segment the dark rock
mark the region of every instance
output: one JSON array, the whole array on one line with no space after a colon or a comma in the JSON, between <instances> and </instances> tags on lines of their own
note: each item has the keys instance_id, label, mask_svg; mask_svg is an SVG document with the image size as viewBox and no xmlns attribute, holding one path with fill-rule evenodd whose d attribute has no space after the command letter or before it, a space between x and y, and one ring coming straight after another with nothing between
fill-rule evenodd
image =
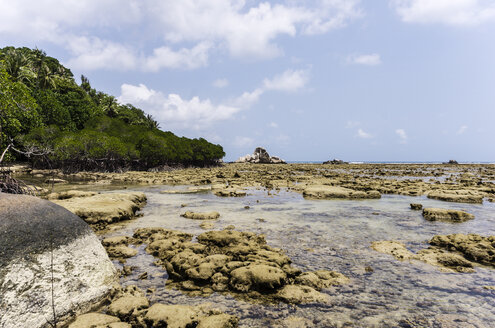
<instances>
[{"instance_id":1,"label":"dark rock","mask_svg":"<svg viewBox=\"0 0 495 328\"><path fill-rule=\"evenodd\" d=\"M334 160L329 160L322 163L325 164L339 165L343 164L350 164L347 162L342 161L344 160L336 159L332 159Z\"/></svg>"},{"instance_id":2,"label":"dark rock","mask_svg":"<svg viewBox=\"0 0 495 328\"><path fill-rule=\"evenodd\" d=\"M413 210L422 210L422 206L423 208L422 204L412 203L411 202L410 207Z\"/></svg>"}]
</instances>

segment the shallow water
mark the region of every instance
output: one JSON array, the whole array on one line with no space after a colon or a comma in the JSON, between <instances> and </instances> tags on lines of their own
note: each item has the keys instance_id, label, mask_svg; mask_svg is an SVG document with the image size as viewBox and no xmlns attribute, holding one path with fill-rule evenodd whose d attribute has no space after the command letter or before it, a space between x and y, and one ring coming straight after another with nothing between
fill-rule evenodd
<instances>
[{"instance_id":1,"label":"shallow water","mask_svg":"<svg viewBox=\"0 0 495 328\"><path fill-rule=\"evenodd\" d=\"M413 252L426 247L429 239L436 234L465 233L476 233L484 235L495 235L495 203L465 204L443 202L420 197L385 195L379 200L352 201L348 200L306 200L299 194L284 190L270 194L265 190L250 189L246 198L220 198L208 192L195 194L159 194L161 190L187 188L185 187L156 186L132 189L146 192L149 201L142 212L143 216L104 236L119 235L131 235L137 227L160 227L188 232L197 235L205 231L198 226L202 222L179 217L185 210L200 211L218 211L222 216L214 222L216 231L232 224L238 230L265 234L268 245L284 249L295 265L304 271L322 269L339 271L352 279L351 284L322 291L332 296L330 304L294 305L283 304L269 305L253 304L237 300L232 295L216 293L208 297L191 297L177 290L165 287L167 274L165 270L152 264L156 259L144 251L145 245L139 246L139 255L127 260L127 264L139 267L131 276L122 278L123 285L136 284L143 289L156 288L150 299L167 304L196 304L211 302L225 311L240 316L240 327L273 327L289 316L306 317L308 326L321 327L425 327L491 327L495 321L495 291L484 289L483 286L495 286L495 270L477 266L475 274L443 273L437 268L421 262L399 262L391 256L379 253L370 248L371 242L378 240L398 240L404 242ZM463 209L475 215L476 219L460 224L425 221L419 211L411 211L408 205L413 202L421 203L426 207ZM139 280L137 276L144 271L148 272L148 280ZM365 266L373 267L373 272L365 272ZM183 209L180 204L188 204Z\"/></svg>"}]
</instances>

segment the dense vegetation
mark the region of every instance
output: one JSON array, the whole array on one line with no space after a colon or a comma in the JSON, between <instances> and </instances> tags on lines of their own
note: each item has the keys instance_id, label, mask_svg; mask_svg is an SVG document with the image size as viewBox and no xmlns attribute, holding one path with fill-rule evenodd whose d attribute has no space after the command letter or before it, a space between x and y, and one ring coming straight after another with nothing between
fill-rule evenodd
<instances>
[{"instance_id":1,"label":"dense vegetation","mask_svg":"<svg viewBox=\"0 0 495 328\"><path fill-rule=\"evenodd\" d=\"M161 131L158 124L151 115L147 115L140 109L130 104L119 104L115 97L93 89L88 79L82 75L80 86L75 82L72 72L59 63L57 59L47 56L43 51L36 49L7 47L0 50L0 157L0 161L31 160L38 167L60 167L73 170L119 170L127 168L144 169L165 165L209 165L217 163L225 154L221 146L212 144L202 138L192 139L177 136L170 132Z\"/></svg>"}]
</instances>

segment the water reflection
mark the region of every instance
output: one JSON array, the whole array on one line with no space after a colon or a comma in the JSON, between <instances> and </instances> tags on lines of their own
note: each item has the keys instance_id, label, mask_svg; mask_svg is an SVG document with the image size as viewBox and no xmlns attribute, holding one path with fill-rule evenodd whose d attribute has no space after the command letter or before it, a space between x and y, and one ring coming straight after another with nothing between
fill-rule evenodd
<instances>
[{"instance_id":1,"label":"water reflection","mask_svg":"<svg viewBox=\"0 0 495 328\"><path fill-rule=\"evenodd\" d=\"M264 190L251 189L245 198L221 198L209 193L187 194L159 194L163 189L180 189L185 187L156 186L136 189L146 192L149 204L144 208L142 217L107 235L131 235L136 228L153 226L184 231L197 235L204 231L197 221L185 219L179 216L186 210L199 211L219 211L222 217L214 222L215 229L222 229L232 224L239 230L265 234L269 245L284 249L295 265L304 271L324 269L342 272L353 279L350 285L323 290L331 296L330 304L303 305L297 306L284 304L270 305L256 305L237 300L230 295L214 294L207 298L189 296L177 290L166 287L167 271L154 265L155 258L147 254L141 245L137 256L128 260L126 265L138 267L131 276L123 278L123 284L136 284L144 289L154 289L151 300L171 304L197 304L211 301L227 312L240 316L240 327L275 327L288 317L301 317L306 326L325 327L353 326L358 327L416 327L427 326L450 327L490 327L495 321L495 291L482 288L488 285L495 286L495 270L477 267L475 274L442 273L437 268L421 262L398 262L390 256L376 252L369 247L373 240L400 240L413 251L426 247L428 241L433 235L456 233L476 233L484 235L495 235L495 203L465 204L443 202L420 197L396 196L386 195L378 200L350 201L346 200L306 200L299 194L283 190L269 194ZM476 219L460 224L425 221L419 211L412 211L409 207L410 202L421 203L426 207L438 207L465 210L475 215ZM149 280L139 280L137 275L148 271Z\"/></svg>"}]
</instances>

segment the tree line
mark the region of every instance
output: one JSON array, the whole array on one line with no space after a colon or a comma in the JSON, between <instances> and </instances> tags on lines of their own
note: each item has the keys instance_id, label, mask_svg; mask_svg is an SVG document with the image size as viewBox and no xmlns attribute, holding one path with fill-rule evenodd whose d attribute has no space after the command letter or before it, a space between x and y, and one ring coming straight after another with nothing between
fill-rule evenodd
<instances>
[{"instance_id":1,"label":"tree line","mask_svg":"<svg viewBox=\"0 0 495 328\"><path fill-rule=\"evenodd\" d=\"M30 160L35 167L54 167L72 170L103 170L112 171L126 169L147 169L164 165L188 165L200 166L216 164L225 155L222 146L213 144L202 138L192 139L177 136L171 132L162 131L157 121L150 115L131 104L120 104L114 96L95 90L85 76L81 76L81 83L77 84L71 71L39 49L4 47L0 52L0 162Z\"/></svg>"}]
</instances>

